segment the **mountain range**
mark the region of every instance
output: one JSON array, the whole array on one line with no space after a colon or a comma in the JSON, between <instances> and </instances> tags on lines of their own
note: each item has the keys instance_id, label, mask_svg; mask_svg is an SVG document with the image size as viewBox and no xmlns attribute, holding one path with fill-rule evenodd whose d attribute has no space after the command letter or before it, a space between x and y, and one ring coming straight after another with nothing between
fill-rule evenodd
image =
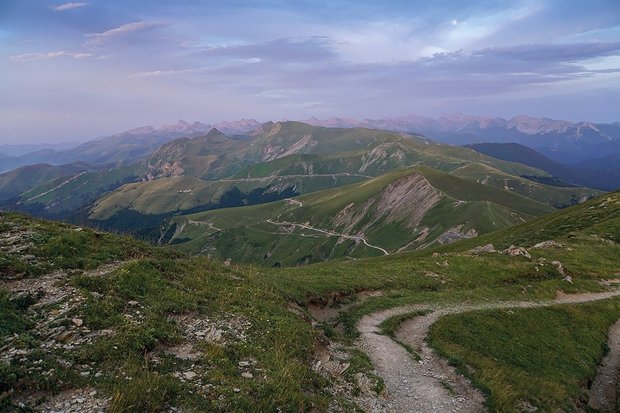
<instances>
[{"instance_id":1,"label":"mountain range","mask_svg":"<svg viewBox=\"0 0 620 413\"><path fill-rule=\"evenodd\" d=\"M556 162L564 164L584 164L588 168L596 169L601 163L612 163L615 155L620 154L620 122L609 123L575 122L525 116L517 116L510 119L467 115L456 113L435 118L413 115L389 118L356 120L352 118L306 119L303 123L317 126L347 128L357 127L422 134L438 141L455 145L482 143L519 143L533 148ZM56 149L43 149L19 155L0 155L0 171L6 171L22 165L45 163L57 165L79 161L103 164L135 161L153 152L163 144L177 138L195 136L215 128L228 136L243 139L253 131L260 129L262 124L254 119L242 119L238 121L225 121L212 124L179 120L177 123L156 128L149 125L83 143L72 148Z\"/></svg>"},{"instance_id":2,"label":"mountain range","mask_svg":"<svg viewBox=\"0 0 620 413\"><path fill-rule=\"evenodd\" d=\"M616 330L620 313L619 265L620 225L620 191L606 193L579 184L593 178L577 166L561 164L519 143L488 143L459 146L438 142L418 133L359 127L326 127L291 121L267 122L240 135L184 122L157 130L147 127L83 145L74 155L100 157L105 163L76 161L60 165L40 164L24 166L0 175L0 208L0 233L0 411L217 411L444 411L557 411L617 411L615 368L620 355ZM603 402L611 407L599 410L601 389L610 389ZM58 221L32 218L24 213Z\"/></svg>"},{"instance_id":3,"label":"mountain range","mask_svg":"<svg viewBox=\"0 0 620 413\"><path fill-rule=\"evenodd\" d=\"M242 120L235 122L220 122L213 125L196 122L191 123L181 120L174 124L164 125L158 128L149 125L135 128L116 134L85 142L74 147L61 149L43 148L23 154L15 155L0 155L0 171L7 171L20 166L43 163L58 165L80 161L96 164L128 164L136 161L155 151L163 144L179 137L192 136L207 132L215 127L232 136L242 135L261 126L256 120Z\"/></svg>"},{"instance_id":4,"label":"mountain range","mask_svg":"<svg viewBox=\"0 0 620 413\"><path fill-rule=\"evenodd\" d=\"M575 122L527 116L517 116L510 119L494 117L473 116L458 113L442 116L437 119L415 115L391 118L355 120L348 118L334 118L323 120L312 118L305 122L320 126L357 127L365 127L389 130L420 133L443 142L458 145L478 143L518 143L531 147L557 161L563 163L578 163L594 158L600 158L613 154L620 153L620 122L608 123Z\"/></svg>"},{"instance_id":5,"label":"mountain range","mask_svg":"<svg viewBox=\"0 0 620 413\"><path fill-rule=\"evenodd\" d=\"M421 248L474 236L518 223L585 200L601 193L596 190L568 184L539 168L491 157L472 149L435 142L422 135L365 128L320 127L298 122L266 122L244 136L229 136L214 128L205 133L197 131L206 125L181 123L157 132L168 133L186 130L191 135L169 141L150 154L101 167L92 167L88 164L42 165L23 167L0 176L0 194L4 194L3 206L41 216L117 231L128 232L155 242L194 253L206 251L219 256L271 265L296 265L348 256L357 257ZM154 132L151 128L141 128L122 135L131 136ZM416 211L414 220L410 219L412 209ZM280 250L280 244L293 248Z\"/></svg>"}]
</instances>

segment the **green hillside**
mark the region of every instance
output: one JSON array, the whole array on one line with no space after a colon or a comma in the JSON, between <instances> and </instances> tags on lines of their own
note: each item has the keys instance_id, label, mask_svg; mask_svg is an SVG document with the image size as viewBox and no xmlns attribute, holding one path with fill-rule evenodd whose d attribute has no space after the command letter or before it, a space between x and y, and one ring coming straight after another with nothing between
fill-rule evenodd
<instances>
[{"instance_id":1,"label":"green hillside","mask_svg":"<svg viewBox=\"0 0 620 413\"><path fill-rule=\"evenodd\" d=\"M130 210L145 214L160 214L190 210L211 205L214 207L243 205L244 201L251 204L258 203L262 199L270 200L307 193L357 182L366 178L359 176L340 174L327 175L269 176L264 178L234 179L227 179L215 181L206 181L187 176L164 178L152 181L131 183L127 184L98 200L91 210L90 217L96 220L108 219L116 214L126 210ZM237 205L233 198L233 194L241 198Z\"/></svg>"},{"instance_id":2,"label":"green hillside","mask_svg":"<svg viewBox=\"0 0 620 413\"><path fill-rule=\"evenodd\" d=\"M95 170L96 168L83 163L73 163L64 165L56 166L45 164L39 164L20 167L12 171L4 173L0 175L0 200L14 197L25 191L29 190L45 183L59 178L72 176L82 172Z\"/></svg>"},{"instance_id":3,"label":"green hillside","mask_svg":"<svg viewBox=\"0 0 620 413\"><path fill-rule=\"evenodd\" d=\"M170 240L177 248L189 252L213 251L222 257L244 262L252 261L270 265L294 265L343 257L362 257L394 253L400 250L420 248L438 243L447 243L512 225L552 211L551 207L518 195L460 179L448 174L424 167L414 167L393 172L361 183L330 190L317 192L289 200L256 206L218 210L172 218L169 223L169 231L175 231Z\"/></svg>"},{"instance_id":4,"label":"green hillside","mask_svg":"<svg viewBox=\"0 0 620 413\"><path fill-rule=\"evenodd\" d=\"M324 390L327 381L312 370L313 348L319 344L317 332L302 314L288 311L289 304L279 292L266 283L250 268L226 267L202 258L190 259L158 250L129 238L33 219L22 215L0 213L0 226L4 236L0 241L0 341L2 356L0 367L0 412L54 411L79 402L81 411L138 412L183 411L200 412L253 411L304 411L315 407L325 412L329 399Z\"/></svg>"},{"instance_id":5,"label":"green hillside","mask_svg":"<svg viewBox=\"0 0 620 413\"><path fill-rule=\"evenodd\" d=\"M602 193L603 192L589 188L562 186L554 186L541 183L516 175L512 175L495 168L492 166L479 163L465 164L451 172L453 175L489 186L506 190L534 199L552 206L556 208L560 208L575 204L584 201Z\"/></svg>"},{"instance_id":6,"label":"green hillside","mask_svg":"<svg viewBox=\"0 0 620 413\"><path fill-rule=\"evenodd\" d=\"M193 253L205 252L242 262L257 262L266 265L294 265L345 257L358 258L426 247L470 237L513 225L559 208L577 203L596 195L598 191L576 187L557 187L538 183L550 178L547 173L527 166L495 159L466 148L436 143L419 135L360 128L347 129L318 127L296 122L280 122L265 125L245 140L229 137L214 129L200 137L176 139L164 145L147 159L136 164L91 172L83 171L47 181L21 193L8 207L41 216L66 219L78 224L127 233L158 243L172 243L182 250ZM397 182L403 169L417 166L425 182ZM202 218L170 218L231 207L243 207L207 217L207 225ZM300 199L303 207L297 208L297 201L285 201L262 208L246 207L314 193L318 195ZM416 186L429 186L428 194L418 196ZM356 183L361 185L338 189Z\"/></svg>"},{"instance_id":7,"label":"green hillside","mask_svg":"<svg viewBox=\"0 0 620 413\"><path fill-rule=\"evenodd\" d=\"M569 205L598 192L581 188L558 188L541 184L519 177L524 175L545 177L546 173L526 166L493 159L468 149L439 144L419 136L360 128L354 129L322 128L295 122L282 122L267 126L249 142L232 139L214 129L202 137L178 139L165 145L146 162L146 182L136 183L120 188L97 203L90 213L91 218L101 220L130 211L146 214L168 214L191 209L210 209L227 205L219 203L219 199L230 190L247 194L252 191L281 192L288 189L288 194L303 194L360 181L411 165L426 165L474 181L514 192L543 202L555 207ZM215 179L208 182L193 180L189 178ZM249 202L243 201L229 206L237 206Z\"/></svg>"},{"instance_id":8,"label":"green hillside","mask_svg":"<svg viewBox=\"0 0 620 413\"><path fill-rule=\"evenodd\" d=\"M123 167L111 168L93 172L81 172L77 174L56 179L24 192L20 196L16 205L27 212L49 216L58 215L76 210L92 202L104 193L115 189L128 182L136 181L141 172L140 167L136 165Z\"/></svg>"},{"instance_id":9,"label":"green hillside","mask_svg":"<svg viewBox=\"0 0 620 413\"><path fill-rule=\"evenodd\" d=\"M382 305L396 304L419 299L418 295L425 296L429 290L433 294L457 294L450 299L480 299L485 296L499 299L507 294L520 293L519 284L531 281L539 286L528 290L530 294L548 296L555 294L555 290L575 291L602 288L598 282L602 278L617 276L619 271L620 243L620 190L597 197L590 201L551 213L514 226L448 245L383 257L343 262L330 262L272 271L278 282L292 289L291 293L295 295L302 291L301 295L335 290L348 291L382 289L390 292L379 301L385 301ZM575 275L572 285L552 274L544 272L539 276L535 275L536 258L546 257L547 261L559 260ZM534 260L517 259L498 253L476 255L468 253L474 247L491 244L499 251L513 245L527 247ZM551 239L561 244L563 248L530 249L534 245ZM426 272L437 274L439 278L426 276ZM437 265L443 261L449 262L449 266Z\"/></svg>"}]
</instances>

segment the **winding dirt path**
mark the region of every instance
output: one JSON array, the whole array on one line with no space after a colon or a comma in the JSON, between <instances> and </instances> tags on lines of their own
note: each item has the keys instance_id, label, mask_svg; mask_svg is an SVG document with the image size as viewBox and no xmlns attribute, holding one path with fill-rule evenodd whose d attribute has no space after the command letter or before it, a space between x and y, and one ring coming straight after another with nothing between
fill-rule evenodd
<instances>
[{"instance_id":1,"label":"winding dirt path","mask_svg":"<svg viewBox=\"0 0 620 413\"><path fill-rule=\"evenodd\" d=\"M488 309L544 307L559 304L567 304L582 303L620 296L620 290L613 290L608 292L561 295L554 300L540 301L514 301L479 304L464 304L456 306L444 307L422 304L388 309L364 316L357 325L361 336L357 344L371 359L378 373L385 380L387 401L390 412L485 412L483 395L441 358L425 343L425 339L432 324L440 317L447 314L457 314L471 311ZM416 362L412 355L401 345L387 336L380 334L380 324L388 318L420 310L432 310L428 314L415 317L402 323L396 333L397 339L408 345L420 354L421 360ZM620 321L617 330L618 330L616 359L611 359L609 363L610 367L604 369L608 374L600 380L605 384L601 387L607 389L620 361ZM613 380L612 388L617 381Z\"/></svg>"},{"instance_id":2,"label":"winding dirt path","mask_svg":"<svg viewBox=\"0 0 620 413\"><path fill-rule=\"evenodd\" d=\"M370 179L375 177L367 175L352 173L335 173L333 174L302 174L280 175L273 175L262 177L241 178L233 179L220 179L208 182L229 182L233 183L238 182L260 182L270 180L281 180L291 178L297 178L320 177L329 177L333 178L340 177L358 177Z\"/></svg>"},{"instance_id":3,"label":"winding dirt path","mask_svg":"<svg viewBox=\"0 0 620 413\"><path fill-rule=\"evenodd\" d=\"M354 235L342 234L317 228L306 224L284 221L275 221L268 218L265 222L275 225L282 226L294 226L309 230L315 231L328 236L333 236L346 239L350 239L358 242L360 241L370 248L376 249L380 251L385 255L389 255L389 252L385 249L379 246L368 243L366 239L360 236Z\"/></svg>"}]
</instances>

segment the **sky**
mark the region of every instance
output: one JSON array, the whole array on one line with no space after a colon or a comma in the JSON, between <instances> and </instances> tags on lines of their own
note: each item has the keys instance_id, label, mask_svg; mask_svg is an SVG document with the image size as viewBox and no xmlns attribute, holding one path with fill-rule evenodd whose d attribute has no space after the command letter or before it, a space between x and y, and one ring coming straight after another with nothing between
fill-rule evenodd
<instances>
[{"instance_id":1,"label":"sky","mask_svg":"<svg viewBox=\"0 0 620 413\"><path fill-rule=\"evenodd\" d=\"M80 141L147 124L156 126L181 120L209 122L255 117L258 121L333 117L376 118L415 114L433 116L454 112L510 118L520 114L578 121L613 122L620 118L620 0L518 0L446 1L438 0L254 1L232 0L223 1L91 0L69 2L38 0L0 0L0 144Z\"/></svg>"}]
</instances>

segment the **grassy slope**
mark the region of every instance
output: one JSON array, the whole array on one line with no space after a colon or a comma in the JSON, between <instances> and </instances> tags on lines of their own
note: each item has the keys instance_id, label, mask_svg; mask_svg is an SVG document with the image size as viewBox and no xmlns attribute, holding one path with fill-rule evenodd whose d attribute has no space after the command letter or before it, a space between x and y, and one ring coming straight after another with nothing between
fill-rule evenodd
<instances>
[{"instance_id":1,"label":"grassy slope","mask_svg":"<svg viewBox=\"0 0 620 413\"><path fill-rule=\"evenodd\" d=\"M10 198L44 183L59 178L74 175L78 173L93 168L85 164L75 163L65 165L55 166L43 164L24 166L0 175L0 199Z\"/></svg>"},{"instance_id":2,"label":"grassy slope","mask_svg":"<svg viewBox=\"0 0 620 413\"><path fill-rule=\"evenodd\" d=\"M336 261L295 268L263 270L294 299L302 301L321 296L330 291L339 291L345 294L363 290L384 290L384 296L371 299L352 310L352 317L374 309L432 300L463 301L474 301L490 299L539 298L553 298L557 289L569 292L602 290L597 280L617 276L620 253L620 192L616 192L527 222L516 226L452 244L427 250L401 253L390 256L350 261ZM476 246L492 243L498 248L505 248L512 244L527 247L548 239L554 239L571 248L533 249L529 250L534 259L560 260L573 278L573 284L566 283L550 265L536 271L537 263L518 257L514 258L497 253L478 256L465 254L468 250ZM434 251L445 256L433 257Z\"/></svg>"},{"instance_id":3,"label":"grassy slope","mask_svg":"<svg viewBox=\"0 0 620 413\"><path fill-rule=\"evenodd\" d=\"M37 391L36 399L76 388L95 388L101 396L113 398L108 411L163 411L175 406L187 411L276 411L302 411L314 406L326 409L326 398L320 394L321 379L309 368L316 337L311 325L288 309L283 296L251 268L224 267L203 258L189 259L154 249L130 239L87 230L77 231L69 226L44 222L13 214L0 214L0 222L5 233L17 234L27 248L19 253L3 250L0 286L0 344L7 351L16 347L25 353L9 363L0 363L0 410L11 411L18 408L12 404ZM69 275L56 288L69 288L71 301L64 297L57 303L31 306L47 294L11 294L3 288L9 277L31 277L28 283L36 283L60 268ZM177 359L168 353L176 346L187 342L182 323L175 321L179 316L201 321L209 325L234 326L223 330L225 345L198 338L193 345L199 356L193 360ZM91 341L83 344L67 339L74 346L64 348L48 336L46 325L73 332L74 337L91 336ZM119 260L129 260L108 275L92 275L83 270ZM241 376L238 362L252 359L249 369L255 376L251 380ZM182 373L192 371L199 374L194 381L182 380ZM83 319L83 328L76 328L69 320L75 317ZM79 375L85 365L93 372L89 375ZM34 255L37 261L27 260L19 259L26 254ZM140 304L134 306L127 304L133 300ZM70 312L63 315L62 310L68 307ZM85 327L93 333L82 332Z\"/></svg>"},{"instance_id":4,"label":"grassy slope","mask_svg":"<svg viewBox=\"0 0 620 413\"><path fill-rule=\"evenodd\" d=\"M542 184L521 177L516 175L511 175L493 167L479 163L472 163L463 165L451 172L453 175L493 187L503 189L507 188L511 191L536 200L543 202L556 208L560 208L575 204L579 201L590 198L600 194L602 192L589 188L573 187L559 187Z\"/></svg>"},{"instance_id":5,"label":"grassy slope","mask_svg":"<svg viewBox=\"0 0 620 413\"><path fill-rule=\"evenodd\" d=\"M28 207L45 206L45 214L56 214L77 209L88 204L104 193L113 190L126 183L136 180L141 172L139 164L86 173L74 179L70 177L65 177L48 182L21 194L21 203Z\"/></svg>"},{"instance_id":6,"label":"grassy slope","mask_svg":"<svg viewBox=\"0 0 620 413\"><path fill-rule=\"evenodd\" d=\"M217 203L222 195L234 187L244 193L248 193L254 190L264 188L285 189L293 186L298 193L307 193L356 182L365 179L361 177L351 176L327 177L320 176L314 177L273 177L258 181L244 181L232 182L228 180L222 181L204 181L194 177L183 176L168 178L145 182L130 183L121 187L97 201L91 211L91 219L106 219L126 208L147 214L160 214L170 212L186 210L212 203Z\"/></svg>"},{"instance_id":7,"label":"grassy slope","mask_svg":"<svg viewBox=\"0 0 620 413\"><path fill-rule=\"evenodd\" d=\"M381 255L381 251L350 240L338 241L337 237L325 237L311 231L297 229L291 232L278 231L278 227L266 220L307 223L317 228L353 235L362 230L368 241L393 251L415 240L425 227L429 232L429 236L409 246L413 247L430 243L451 227L463 224L462 232L474 228L480 233L515 224L529 218L549 212L552 208L515 194L467 181L424 167L399 170L362 183L310 194L296 198L303 206L288 203L284 201L242 208L231 208L177 217L172 220L180 229L176 236L182 243L176 247L184 251L196 253L208 245L214 245L221 256L230 257L236 261L262 261L270 266L277 262L285 265L294 265L303 259L315 261L347 255L358 257ZM364 204L372 198L378 198L387 185L415 173L422 174L444 197L429 211L416 228L408 228L405 222L407 216L389 223L382 217L384 213L371 210L364 212ZM367 214L353 229L334 222L335 217L350 204L354 204L346 214ZM364 226L369 222L373 222L369 228ZM195 222L206 223L199 226ZM216 228L225 230L220 233Z\"/></svg>"},{"instance_id":8,"label":"grassy slope","mask_svg":"<svg viewBox=\"0 0 620 413\"><path fill-rule=\"evenodd\" d=\"M546 411L583 409L587 403L587 384L595 375L597 366L604 354L608 329L620 316L620 298L596 303L558 306L547 308L482 311L446 316L433 325L429 337L430 344L473 380L488 396L487 404L491 411L512 412L521 410L528 405Z\"/></svg>"}]
</instances>

